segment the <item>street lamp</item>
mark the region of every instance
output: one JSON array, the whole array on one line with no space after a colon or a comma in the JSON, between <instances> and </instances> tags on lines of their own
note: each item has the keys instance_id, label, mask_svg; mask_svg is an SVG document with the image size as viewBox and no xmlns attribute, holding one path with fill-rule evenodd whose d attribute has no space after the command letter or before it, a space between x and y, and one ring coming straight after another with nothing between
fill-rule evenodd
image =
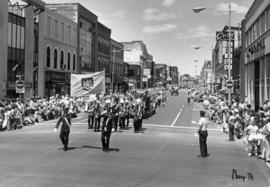
<instances>
[{"instance_id":1,"label":"street lamp","mask_svg":"<svg viewBox=\"0 0 270 187\"><path fill-rule=\"evenodd\" d=\"M232 62L231 55L231 12L232 14L231 5L231 0L230 0L229 5L229 11L228 9L229 17L229 26L228 24L229 30L228 36L229 40L229 44L228 48L229 52L228 59L229 63L228 74L228 80L231 80L231 68L232 64L231 60ZM214 10L219 12L223 12L225 11L220 11L215 9L203 7L196 7L198 8L193 8L193 12L196 13L198 13L206 9ZM231 102L231 93L228 93L228 100L230 104Z\"/></svg>"},{"instance_id":2,"label":"street lamp","mask_svg":"<svg viewBox=\"0 0 270 187\"><path fill-rule=\"evenodd\" d=\"M114 90L114 76L115 62L115 57L116 53L123 51L132 51L128 49L121 49L119 50L112 50L113 56L112 72L112 78L111 85L112 93Z\"/></svg>"},{"instance_id":3,"label":"street lamp","mask_svg":"<svg viewBox=\"0 0 270 187\"><path fill-rule=\"evenodd\" d=\"M194 13L198 13L208 8L205 7L197 7L192 9Z\"/></svg>"}]
</instances>

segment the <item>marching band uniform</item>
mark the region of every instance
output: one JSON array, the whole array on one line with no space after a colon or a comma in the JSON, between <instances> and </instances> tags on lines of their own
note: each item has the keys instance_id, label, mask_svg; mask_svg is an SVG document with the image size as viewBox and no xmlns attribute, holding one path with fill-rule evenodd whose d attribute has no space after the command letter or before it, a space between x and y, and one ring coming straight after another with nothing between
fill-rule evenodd
<instances>
[{"instance_id":1,"label":"marching band uniform","mask_svg":"<svg viewBox=\"0 0 270 187\"><path fill-rule=\"evenodd\" d=\"M118 105L114 105L113 107L112 105L112 112L113 118L112 122L116 133L117 131L118 124L119 110L119 106Z\"/></svg>"},{"instance_id":2,"label":"marching band uniform","mask_svg":"<svg viewBox=\"0 0 270 187\"><path fill-rule=\"evenodd\" d=\"M69 109L67 108L63 110L63 114L62 115L57 122L56 127L55 125L55 130L56 132L59 127L61 123L60 138L64 146L64 150L67 151L68 149L69 136L70 132L71 120L71 114L69 113L68 112Z\"/></svg>"},{"instance_id":3,"label":"marching band uniform","mask_svg":"<svg viewBox=\"0 0 270 187\"><path fill-rule=\"evenodd\" d=\"M101 138L103 151L109 152L107 151L109 151L109 147L110 139L113 123L113 117L112 108L110 107L108 107L106 113L105 111L102 126Z\"/></svg>"},{"instance_id":4,"label":"marching band uniform","mask_svg":"<svg viewBox=\"0 0 270 187\"><path fill-rule=\"evenodd\" d=\"M96 103L94 110L94 131L97 132L98 132L100 128L101 116L101 107L99 103Z\"/></svg>"},{"instance_id":5,"label":"marching band uniform","mask_svg":"<svg viewBox=\"0 0 270 187\"><path fill-rule=\"evenodd\" d=\"M93 104L94 103L88 102L86 111L88 112L88 129L93 129L94 123L94 108Z\"/></svg>"},{"instance_id":6,"label":"marching band uniform","mask_svg":"<svg viewBox=\"0 0 270 187\"><path fill-rule=\"evenodd\" d=\"M125 106L125 114L124 125L126 122L126 127L128 130L129 125L129 121L130 109L131 109L129 103L126 103Z\"/></svg>"},{"instance_id":7,"label":"marching band uniform","mask_svg":"<svg viewBox=\"0 0 270 187\"><path fill-rule=\"evenodd\" d=\"M123 104L122 104L119 109L119 123L120 129L125 129L125 108Z\"/></svg>"},{"instance_id":8,"label":"marching band uniform","mask_svg":"<svg viewBox=\"0 0 270 187\"><path fill-rule=\"evenodd\" d=\"M137 103L135 108L134 123L134 133L138 133L142 125L142 111L143 113L141 105L138 103Z\"/></svg>"}]
</instances>

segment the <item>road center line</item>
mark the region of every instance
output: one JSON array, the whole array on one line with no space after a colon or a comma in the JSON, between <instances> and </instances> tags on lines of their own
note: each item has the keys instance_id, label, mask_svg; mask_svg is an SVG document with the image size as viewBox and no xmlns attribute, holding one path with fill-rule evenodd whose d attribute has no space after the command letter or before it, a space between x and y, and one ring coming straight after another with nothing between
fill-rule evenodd
<instances>
[{"instance_id":1,"label":"road center line","mask_svg":"<svg viewBox=\"0 0 270 187\"><path fill-rule=\"evenodd\" d=\"M183 104L179 111L176 117L173 122L170 126L173 127L174 126L182 111L184 107L184 106Z\"/></svg>"}]
</instances>

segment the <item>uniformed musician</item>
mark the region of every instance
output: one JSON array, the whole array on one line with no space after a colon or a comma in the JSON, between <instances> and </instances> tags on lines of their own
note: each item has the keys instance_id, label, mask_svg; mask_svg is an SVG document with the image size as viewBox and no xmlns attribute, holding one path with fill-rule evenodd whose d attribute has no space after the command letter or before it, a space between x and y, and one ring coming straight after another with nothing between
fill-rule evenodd
<instances>
[{"instance_id":1,"label":"uniformed musician","mask_svg":"<svg viewBox=\"0 0 270 187\"><path fill-rule=\"evenodd\" d=\"M119 111L119 116L118 120L119 118L119 123L120 129L125 129L125 109L124 102L121 98L120 100Z\"/></svg>"},{"instance_id":2,"label":"uniformed musician","mask_svg":"<svg viewBox=\"0 0 270 187\"><path fill-rule=\"evenodd\" d=\"M93 101L89 101L86 106L86 109L85 110L88 114L88 129L93 129L94 123L94 105Z\"/></svg>"},{"instance_id":3,"label":"uniformed musician","mask_svg":"<svg viewBox=\"0 0 270 187\"><path fill-rule=\"evenodd\" d=\"M71 123L71 114L68 107L63 107L62 114L57 123L54 130L56 132L60 125L61 125L60 136L60 138L64 146L64 150L67 151L68 149L69 138Z\"/></svg>"},{"instance_id":4,"label":"uniformed musician","mask_svg":"<svg viewBox=\"0 0 270 187\"><path fill-rule=\"evenodd\" d=\"M100 130L101 114L101 108L100 103L101 102L97 101L94 108L94 132L98 132Z\"/></svg>"},{"instance_id":5,"label":"uniformed musician","mask_svg":"<svg viewBox=\"0 0 270 187\"><path fill-rule=\"evenodd\" d=\"M109 151L109 147L110 139L113 123L113 115L112 106L110 105L106 105L103 115L104 116L102 125L101 138L103 151L107 152Z\"/></svg>"}]
</instances>

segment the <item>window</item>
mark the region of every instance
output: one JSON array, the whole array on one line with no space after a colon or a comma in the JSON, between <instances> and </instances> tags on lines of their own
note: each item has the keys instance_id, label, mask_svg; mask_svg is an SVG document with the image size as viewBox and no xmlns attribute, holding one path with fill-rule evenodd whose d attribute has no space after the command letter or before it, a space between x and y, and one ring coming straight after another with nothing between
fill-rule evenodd
<instances>
[{"instance_id":1,"label":"window","mask_svg":"<svg viewBox=\"0 0 270 187\"><path fill-rule=\"evenodd\" d=\"M58 53L57 55L57 49L54 49L54 67L56 70L57 66L57 57Z\"/></svg>"},{"instance_id":2,"label":"window","mask_svg":"<svg viewBox=\"0 0 270 187\"><path fill-rule=\"evenodd\" d=\"M21 27L21 35L20 42L21 44L20 45L21 49L24 49L25 48L24 43L25 32L24 34L25 28L23 27Z\"/></svg>"},{"instance_id":3,"label":"window","mask_svg":"<svg viewBox=\"0 0 270 187\"><path fill-rule=\"evenodd\" d=\"M67 68L69 71L70 69L70 53L68 53Z\"/></svg>"},{"instance_id":4,"label":"window","mask_svg":"<svg viewBox=\"0 0 270 187\"><path fill-rule=\"evenodd\" d=\"M47 47L46 54L46 66L49 67L50 67L50 63L51 53L50 47Z\"/></svg>"},{"instance_id":5,"label":"window","mask_svg":"<svg viewBox=\"0 0 270 187\"><path fill-rule=\"evenodd\" d=\"M8 22L8 47L11 47L12 45L12 23Z\"/></svg>"},{"instance_id":6,"label":"window","mask_svg":"<svg viewBox=\"0 0 270 187\"><path fill-rule=\"evenodd\" d=\"M74 38L73 39L74 43L72 44L76 45L77 43L77 31L74 27Z\"/></svg>"},{"instance_id":7,"label":"window","mask_svg":"<svg viewBox=\"0 0 270 187\"><path fill-rule=\"evenodd\" d=\"M65 25L62 21L61 23L61 41L64 41L65 29Z\"/></svg>"},{"instance_id":8,"label":"window","mask_svg":"<svg viewBox=\"0 0 270 187\"><path fill-rule=\"evenodd\" d=\"M47 16L47 36L49 36L50 38L51 34L51 17Z\"/></svg>"},{"instance_id":9,"label":"window","mask_svg":"<svg viewBox=\"0 0 270 187\"><path fill-rule=\"evenodd\" d=\"M58 28L58 20L54 20L54 38L57 39L58 39L58 31L59 33Z\"/></svg>"},{"instance_id":10,"label":"window","mask_svg":"<svg viewBox=\"0 0 270 187\"><path fill-rule=\"evenodd\" d=\"M73 71L77 70L76 69L76 57L74 53L73 58Z\"/></svg>"},{"instance_id":11,"label":"window","mask_svg":"<svg viewBox=\"0 0 270 187\"><path fill-rule=\"evenodd\" d=\"M16 37L17 29L16 24L12 24L12 47L15 48L16 48Z\"/></svg>"},{"instance_id":12,"label":"window","mask_svg":"<svg viewBox=\"0 0 270 187\"><path fill-rule=\"evenodd\" d=\"M67 37L68 44L71 44L71 26L68 26L68 30L67 32L68 36L67 34L68 39Z\"/></svg>"},{"instance_id":13,"label":"window","mask_svg":"<svg viewBox=\"0 0 270 187\"><path fill-rule=\"evenodd\" d=\"M64 53L65 52L61 51L60 60L60 68L63 69L64 67Z\"/></svg>"}]
</instances>

